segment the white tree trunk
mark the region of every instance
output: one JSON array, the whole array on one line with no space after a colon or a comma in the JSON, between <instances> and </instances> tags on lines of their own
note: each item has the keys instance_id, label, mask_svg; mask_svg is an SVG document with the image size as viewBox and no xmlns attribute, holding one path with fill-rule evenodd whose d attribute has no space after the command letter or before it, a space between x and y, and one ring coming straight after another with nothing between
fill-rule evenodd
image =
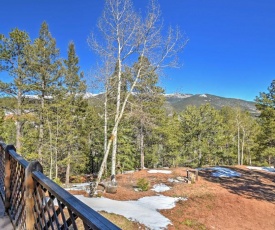
<instances>
[{"instance_id":1,"label":"white tree trunk","mask_svg":"<svg viewBox=\"0 0 275 230\"><path fill-rule=\"evenodd\" d=\"M140 135L140 165L141 169L142 169L146 168L144 166L144 139L143 130L141 126Z\"/></svg>"},{"instance_id":2,"label":"white tree trunk","mask_svg":"<svg viewBox=\"0 0 275 230\"><path fill-rule=\"evenodd\" d=\"M53 163L53 149L52 134L51 127L48 116L47 118L47 121L49 134L50 142L49 144L50 148L50 168L49 172L50 170L49 175L50 179L52 179Z\"/></svg>"},{"instance_id":3,"label":"white tree trunk","mask_svg":"<svg viewBox=\"0 0 275 230\"><path fill-rule=\"evenodd\" d=\"M93 196L96 192L97 187L101 179L104 169L105 164L106 164L109 153L116 133L117 133L117 129L120 122L123 116L125 108L129 98L133 91L133 90L136 86L137 82L140 77L140 71L142 70L139 70L136 76L135 80L132 85L128 93L127 93L122 105L121 110L117 119L115 123L110 137L107 146L106 151L104 154L103 160L99 171L98 174L98 176L95 183L92 188L90 192L90 196Z\"/></svg>"},{"instance_id":4,"label":"white tree trunk","mask_svg":"<svg viewBox=\"0 0 275 230\"><path fill-rule=\"evenodd\" d=\"M43 163L42 153L44 138L44 111L45 103L44 94L42 91L41 102L40 100L41 106L40 110L41 109L39 117L40 121L39 128L39 143L38 154L38 158L41 164Z\"/></svg>"},{"instance_id":5,"label":"white tree trunk","mask_svg":"<svg viewBox=\"0 0 275 230\"><path fill-rule=\"evenodd\" d=\"M120 40L118 38L118 64L117 89L116 107L115 122L116 123L120 115L121 111L120 112L121 102L121 87L122 83L121 76L122 73L121 62L120 58L121 54ZM116 161L117 147L117 143L118 125L116 128L115 126L112 134L113 136L113 147L112 152L111 171L111 175L112 181L116 182L115 181L116 169Z\"/></svg>"},{"instance_id":6,"label":"white tree trunk","mask_svg":"<svg viewBox=\"0 0 275 230\"><path fill-rule=\"evenodd\" d=\"M108 82L106 85L105 99L104 102L104 153L105 153L107 149L108 139ZM104 167L106 173L107 170L107 163L106 161Z\"/></svg>"},{"instance_id":7,"label":"white tree trunk","mask_svg":"<svg viewBox=\"0 0 275 230\"><path fill-rule=\"evenodd\" d=\"M118 127L126 106L129 97L132 93L140 77L142 66L136 66L137 57L142 64L142 57L155 57L150 61L153 72L160 68L176 66L177 62L177 55L183 48L186 45L187 39L182 44L180 30L169 29L166 38L162 39L163 35L161 29L160 20L160 10L153 0L150 3L148 13L144 19L133 10L133 4L131 0L105 0L105 9L98 23L98 27L102 35L99 40L103 42L101 45L95 38L93 33L88 40L92 48L101 56L104 63L108 62L113 67L118 64L116 71L116 82L117 86L116 93L116 107L114 125L104 155L95 185L91 191L92 196L95 192L101 177L108 158L109 153L112 146L112 160L111 173L114 178L116 172ZM122 82L122 72L124 67L130 69L129 73L132 74L131 80L127 86L128 90L122 103L121 92Z\"/></svg>"},{"instance_id":8,"label":"white tree trunk","mask_svg":"<svg viewBox=\"0 0 275 230\"><path fill-rule=\"evenodd\" d=\"M21 129L22 123L20 119L21 119L22 111L22 93L20 89L18 89L18 93L17 97L18 95L17 104L17 112L16 116L17 114L16 127L16 150L19 151L21 150L21 136L22 138Z\"/></svg>"},{"instance_id":9,"label":"white tree trunk","mask_svg":"<svg viewBox=\"0 0 275 230\"><path fill-rule=\"evenodd\" d=\"M240 165L240 128L238 124L237 130L238 128L237 139L237 147L238 151L237 149L238 153L237 152L238 155L238 165Z\"/></svg>"},{"instance_id":10,"label":"white tree trunk","mask_svg":"<svg viewBox=\"0 0 275 230\"><path fill-rule=\"evenodd\" d=\"M245 139L245 130L242 126L243 133L242 142L241 157L241 165L243 165L244 153Z\"/></svg>"},{"instance_id":11,"label":"white tree trunk","mask_svg":"<svg viewBox=\"0 0 275 230\"><path fill-rule=\"evenodd\" d=\"M71 155L69 151L68 154L67 158L68 158L67 162L66 171L66 175L65 184L68 185L69 184L70 172Z\"/></svg>"}]
</instances>

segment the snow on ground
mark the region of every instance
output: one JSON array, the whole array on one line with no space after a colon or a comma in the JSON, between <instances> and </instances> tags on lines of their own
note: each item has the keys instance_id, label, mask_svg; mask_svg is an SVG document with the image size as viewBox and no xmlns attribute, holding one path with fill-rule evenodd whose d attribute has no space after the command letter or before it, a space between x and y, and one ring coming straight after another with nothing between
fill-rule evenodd
<instances>
[{"instance_id":1,"label":"snow on ground","mask_svg":"<svg viewBox=\"0 0 275 230\"><path fill-rule=\"evenodd\" d=\"M171 209L175 207L175 203L180 200L186 200L186 198L176 198L164 196L163 195L157 196L143 197L136 201L119 201L113 200L106 198L88 198L81 195L74 196L92 208L96 211L104 211L110 213L118 214L123 216L130 220L138 222L144 225L153 230L164 229L172 222L156 210L165 209Z\"/></svg>"},{"instance_id":2,"label":"snow on ground","mask_svg":"<svg viewBox=\"0 0 275 230\"><path fill-rule=\"evenodd\" d=\"M151 173L158 173L169 174L173 173L169 170L149 170L146 172Z\"/></svg>"},{"instance_id":3,"label":"snow on ground","mask_svg":"<svg viewBox=\"0 0 275 230\"><path fill-rule=\"evenodd\" d=\"M275 172L275 171L274 167L261 167L251 166L247 166L248 169L255 170L264 170L270 172Z\"/></svg>"},{"instance_id":4,"label":"snow on ground","mask_svg":"<svg viewBox=\"0 0 275 230\"><path fill-rule=\"evenodd\" d=\"M153 189L150 189L156 192L162 192L167 191L171 189L170 187L166 185L161 183L162 184L157 184L153 186Z\"/></svg>"},{"instance_id":5,"label":"snow on ground","mask_svg":"<svg viewBox=\"0 0 275 230\"><path fill-rule=\"evenodd\" d=\"M215 177L240 177L241 175L241 174L233 170L223 167L219 167L217 166L218 167L204 168L198 168L198 170L214 170L211 175Z\"/></svg>"},{"instance_id":6,"label":"snow on ground","mask_svg":"<svg viewBox=\"0 0 275 230\"><path fill-rule=\"evenodd\" d=\"M81 183L77 184L71 185L73 186L69 188L65 188L65 190L82 190L87 191L90 187L90 183Z\"/></svg>"},{"instance_id":7,"label":"snow on ground","mask_svg":"<svg viewBox=\"0 0 275 230\"><path fill-rule=\"evenodd\" d=\"M176 183L179 183L180 181L176 179L170 178L168 178L168 182L174 183L172 182Z\"/></svg>"},{"instance_id":8,"label":"snow on ground","mask_svg":"<svg viewBox=\"0 0 275 230\"><path fill-rule=\"evenodd\" d=\"M233 170L227 168L221 167L213 167L212 169L216 171L214 172L212 172L212 176L217 177L240 177L241 175L241 174Z\"/></svg>"}]
</instances>

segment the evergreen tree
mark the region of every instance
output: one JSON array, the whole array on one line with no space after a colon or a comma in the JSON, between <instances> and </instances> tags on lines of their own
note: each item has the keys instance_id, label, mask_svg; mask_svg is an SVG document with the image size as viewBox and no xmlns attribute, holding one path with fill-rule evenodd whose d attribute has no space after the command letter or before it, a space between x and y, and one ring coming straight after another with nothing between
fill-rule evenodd
<instances>
[{"instance_id":1,"label":"evergreen tree","mask_svg":"<svg viewBox=\"0 0 275 230\"><path fill-rule=\"evenodd\" d=\"M23 119L22 115L25 113L24 108L25 100L25 95L28 91L28 77L26 73L26 66L25 51L26 47L30 44L30 39L27 33L16 28L9 33L9 37L4 37L6 36L0 34L0 71L8 71L9 76L12 80L8 83L0 81L0 90L2 95L15 98L17 102L16 104L7 104L3 105L6 111L13 113L16 124L16 147L19 152L21 149L21 144L23 124Z\"/></svg>"},{"instance_id":2,"label":"evergreen tree","mask_svg":"<svg viewBox=\"0 0 275 230\"><path fill-rule=\"evenodd\" d=\"M16 139L14 129L15 131L15 127L14 116L11 114L6 116L4 110L2 109L0 109L0 131L1 135L0 137L1 141L3 141L7 143L14 143L15 139Z\"/></svg>"},{"instance_id":3,"label":"evergreen tree","mask_svg":"<svg viewBox=\"0 0 275 230\"><path fill-rule=\"evenodd\" d=\"M83 73L79 73L80 67L78 66L79 62L75 52L75 48L73 43L69 43L68 56L67 60L64 60L65 68L65 80L64 78L65 94L63 100L64 105L62 111L62 130L64 138L63 142L66 146L65 145L64 149L67 154L65 158L66 164L66 184L70 183L69 182L69 178L71 169L71 164L81 158L81 130L87 104L84 100L84 95L86 91L86 86L83 80Z\"/></svg>"},{"instance_id":4,"label":"evergreen tree","mask_svg":"<svg viewBox=\"0 0 275 230\"><path fill-rule=\"evenodd\" d=\"M268 163L269 165L273 163L275 166L275 80L273 80L269 88L267 93L263 92L256 98L256 106L257 108L261 113L259 117L260 131L260 132L257 139L258 149L258 159L263 163Z\"/></svg>"},{"instance_id":5,"label":"evergreen tree","mask_svg":"<svg viewBox=\"0 0 275 230\"><path fill-rule=\"evenodd\" d=\"M199 107L192 106L188 106L186 110L181 114L181 118L182 132L184 133L183 140L185 151L191 161L195 160L198 162L198 166L202 166L204 164L213 164L213 157L214 153L218 151L218 144L217 139L221 130L221 118L219 115L218 111L213 108L208 104L206 104Z\"/></svg>"},{"instance_id":6,"label":"evergreen tree","mask_svg":"<svg viewBox=\"0 0 275 230\"><path fill-rule=\"evenodd\" d=\"M46 154L42 154L44 149L44 153L47 152L46 144L48 140L45 134L46 123L46 112L51 101L54 97L57 89L57 87L61 85L60 79L61 73L61 62L59 56L59 51L56 47L56 41L51 35L46 22L43 22L40 29L39 36L34 42L34 44L30 45L27 50L26 55L26 62L27 66L28 74L31 77L30 82L30 89L33 94L38 97L37 102L33 110L34 113L38 114L38 143L37 150L38 154L38 158L42 163L45 155Z\"/></svg>"},{"instance_id":7,"label":"evergreen tree","mask_svg":"<svg viewBox=\"0 0 275 230\"><path fill-rule=\"evenodd\" d=\"M158 81L158 76L147 57L139 57L138 62L134 66L134 72L140 71L140 77L133 92L133 96L129 99L132 104L130 111L130 116L132 116L135 127L136 135L137 139L138 149L140 153L140 169L145 167L144 163L146 147L150 147L150 142L147 141L157 125L161 122L160 121L165 114L163 108L164 100L163 89L157 85ZM137 72L133 74L136 76Z\"/></svg>"},{"instance_id":8,"label":"evergreen tree","mask_svg":"<svg viewBox=\"0 0 275 230\"><path fill-rule=\"evenodd\" d=\"M235 164L237 163L237 159L236 155L237 151L237 136L236 121L235 117L237 113L236 112L233 108L229 107L223 107L221 111L220 112L222 119L222 130L220 147L220 151L218 152L221 163L230 165Z\"/></svg>"},{"instance_id":9,"label":"evergreen tree","mask_svg":"<svg viewBox=\"0 0 275 230\"><path fill-rule=\"evenodd\" d=\"M158 142L159 148L159 153L160 165L169 167L171 166L176 167L180 164L185 162L184 156L183 153L183 144L182 140L183 136L181 128L180 118L178 114L173 114L172 116L166 117L165 116L164 121L160 126L158 130L159 134Z\"/></svg>"},{"instance_id":10,"label":"evergreen tree","mask_svg":"<svg viewBox=\"0 0 275 230\"><path fill-rule=\"evenodd\" d=\"M254 145L254 141L256 136L258 132L258 126L255 118L250 115L247 111L244 111L239 108L224 107L221 111L223 131L222 132L222 141L220 155L228 164L236 164L243 165L244 163L251 164L252 158L252 152Z\"/></svg>"}]
</instances>

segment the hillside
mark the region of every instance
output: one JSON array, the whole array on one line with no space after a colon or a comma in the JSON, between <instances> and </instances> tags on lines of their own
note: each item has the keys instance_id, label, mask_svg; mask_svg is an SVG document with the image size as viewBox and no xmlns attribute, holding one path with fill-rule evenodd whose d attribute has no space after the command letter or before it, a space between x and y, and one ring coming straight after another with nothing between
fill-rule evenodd
<instances>
[{"instance_id":1,"label":"hillside","mask_svg":"<svg viewBox=\"0 0 275 230\"><path fill-rule=\"evenodd\" d=\"M183 111L186 107L190 105L199 106L208 103L216 109L220 109L225 106L232 107L239 107L244 110L249 111L252 115L256 116L259 112L257 111L255 106L255 102L249 101L233 98L227 98L209 94L185 94L177 93L175 94L165 94L166 101L164 106L167 110L168 114L170 114L175 111L175 112L179 112ZM92 105L97 106L101 106L104 100L104 93L97 94L88 93L83 97L89 100ZM14 99L4 97L0 99L0 104L5 104L8 100L12 100L14 104L15 103ZM36 99L37 96L31 96L27 95L27 99ZM12 103L10 101L7 103Z\"/></svg>"},{"instance_id":2,"label":"hillside","mask_svg":"<svg viewBox=\"0 0 275 230\"><path fill-rule=\"evenodd\" d=\"M209 167L200 169L198 181L191 184L178 180L186 177L188 168L150 169L135 171L129 171L123 174L118 174L116 178L118 183L117 192L113 194L101 191L99 191L101 198L88 198L81 196L76 196L95 210L101 210L103 215L123 229L127 230L138 229L142 230L157 229L177 230L181 229L188 230L206 230L210 229L223 230L251 230L258 229L273 230L275 225L275 187L274 172L266 170L260 167L233 166L231 167ZM136 191L138 182L142 179L149 182L149 191ZM86 191L77 190L70 190L71 193L87 195Z\"/></svg>"},{"instance_id":3,"label":"hillside","mask_svg":"<svg viewBox=\"0 0 275 230\"><path fill-rule=\"evenodd\" d=\"M241 109L249 111L252 115L257 115L257 111L254 102L242 100L240 99L230 98L226 98L218 96L207 94L194 94L196 95L188 94L166 94L165 97L166 97L166 101L165 106L167 109L169 113L173 111L180 112L184 110L187 106L192 105L199 106L208 103L217 109L220 109L225 106L234 107L240 107Z\"/></svg>"}]
</instances>

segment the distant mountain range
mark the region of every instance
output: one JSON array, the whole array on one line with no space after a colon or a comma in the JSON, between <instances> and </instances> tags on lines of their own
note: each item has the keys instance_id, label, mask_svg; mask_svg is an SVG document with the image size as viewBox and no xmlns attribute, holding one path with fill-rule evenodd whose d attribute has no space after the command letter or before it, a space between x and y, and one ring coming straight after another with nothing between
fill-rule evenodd
<instances>
[{"instance_id":1,"label":"distant mountain range","mask_svg":"<svg viewBox=\"0 0 275 230\"><path fill-rule=\"evenodd\" d=\"M254 116L257 116L259 113L256 108L255 106L255 102L243 100L241 99L231 98L227 98L209 94L188 94L177 93L173 94L165 94L166 101L165 103L165 107L167 110L168 114L170 114L174 112L180 112L184 110L187 106L192 105L199 106L208 103L212 106L217 109L221 109L221 108L226 106L231 107L240 107L240 108L249 112ZM95 98L96 99L102 102L104 93L96 94L86 93L85 98L90 98L93 102Z\"/></svg>"},{"instance_id":2,"label":"distant mountain range","mask_svg":"<svg viewBox=\"0 0 275 230\"><path fill-rule=\"evenodd\" d=\"M165 97L166 99L165 106L169 114L173 111L180 112L184 110L188 105L192 105L199 106L208 103L217 109L220 109L225 106L232 107L240 107L241 109L249 111L252 115L256 115L259 113L256 108L254 102L242 100L240 99L230 98L226 98L218 96L207 94L183 94L178 93L174 94L166 94Z\"/></svg>"},{"instance_id":3,"label":"distant mountain range","mask_svg":"<svg viewBox=\"0 0 275 230\"><path fill-rule=\"evenodd\" d=\"M174 112L180 112L184 110L187 106L191 105L200 106L208 103L212 106L217 109L221 109L221 108L226 106L231 107L239 107L243 110L249 111L251 115L255 116L259 115L259 111L256 110L255 102L240 99L232 98L227 98L213 95L209 94L188 94L176 93L174 94L165 94L166 101L164 105L166 109L168 114L172 114ZM88 99L93 105L97 105L102 103L104 99L104 93L94 94L87 92L84 96L84 98ZM25 98L37 100L39 97L36 95L26 95ZM0 101L6 99L0 97ZM47 99L51 99L53 97L47 97Z\"/></svg>"},{"instance_id":4,"label":"distant mountain range","mask_svg":"<svg viewBox=\"0 0 275 230\"><path fill-rule=\"evenodd\" d=\"M209 94L188 94L177 93L173 94L165 94L166 101L164 106L167 110L168 114L175 112L180 112L184 110L187 106L191 105L200 106L208 103L212 106L217 109L221 109L221 108L226 106L231 107L239 107L244 110L248 111L255 116L259 114L255 106L255 102L249 101L233 98L227 98L213 95ZM84 98L88 99L94 104L98 104L99 101L103 101L104 93L95 94L89 93L84 94ZM26 95L30 99L36 99L39 97L35 95Z\"/></svg>"}]
</instances>

